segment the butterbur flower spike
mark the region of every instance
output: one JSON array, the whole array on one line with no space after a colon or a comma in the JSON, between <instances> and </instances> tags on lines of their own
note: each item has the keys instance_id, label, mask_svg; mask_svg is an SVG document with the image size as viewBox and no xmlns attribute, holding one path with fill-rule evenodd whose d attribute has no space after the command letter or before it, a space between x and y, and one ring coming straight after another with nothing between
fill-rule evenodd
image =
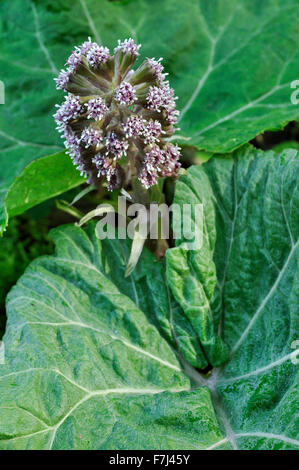
<instances>
[{"instance_id":1,"label":"butterbur flower spike","mask_svg":"<svg viewBox=\"0 0 299 470\"><path fill-rule=\"evenodd\" d=\"M165 79L166 75L162 63L162 59L146 58L138 68L133 67L139 55L140 46L130 38L119 42L112 55L107 47L101 46L89 39L80 46L75 48L66 62L66 66L55 80L57 87L67 93L65 100L58 108L54 116L60 133L70 156L81 173L87 177L90 184L97 186L106 178L109 190L126 185L132 177L137 177L146 189L156 184L158 176L176 176L179 168L180 148L170 143L169 139L174 133L178 115L174 91Z\"/></svg>"}]
</instances>

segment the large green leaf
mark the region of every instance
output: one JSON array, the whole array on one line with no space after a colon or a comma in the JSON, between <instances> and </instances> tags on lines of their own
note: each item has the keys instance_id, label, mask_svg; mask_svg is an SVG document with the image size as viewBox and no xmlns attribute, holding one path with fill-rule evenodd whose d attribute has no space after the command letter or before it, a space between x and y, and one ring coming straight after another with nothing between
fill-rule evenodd
<instances>
[{"instance_id":1,"label":"large green leaf","mask_svg":"<svg viewBox=\"0 0 299 470\"><path fill-rule=\"evenodd\" d=\"M292 105L290 83L297 78L297 66L299 55L299 6L297 0L269 0L265 3L258 0L184 0L184 9L177 0L132 0L113 2L105 0L2 0L0 4L0 79L4 81L6 89L6 104L0 106L0 160L2 168L0 183L2 220L4 220L3 198L14 178L33 159L53 152L62 146L52 118L55 103L62 100L52 80L75 45L89 37L111 47L120 39L130 36L143 44L142 56L164 56L169 79L179 97L178 106L181 110L181 141L212 151L226 152L238 147L266 129L276 128L299 116L299 106Z\"/></svg>"},{"instance_id":2,"label":"large green leaf","mask_svg":"<svg viewBox=\"0 0 299 470\"><path fill-rule=\"evenodd\" d=\"M190 390L190 384L173 352L154 326L150 324L138 305L144 307L145 299L137 297L139 289L134 287L134 302L117 288L109 278L117 274L109 272L113 267L108 261L107 251L95 237L93 224L88 232L72 226L57 229L52 233L57 246L56 256L39 258L32 264L7 298L8 328L4 338L6 364L0 367L0 449L149 449L177 449L228 448L228 444L221 434L211 401L209 391L205 388Z\"/></svg>"},{"instance_id":3,"label":"large green leaf","mask_svg":"<svg viewBox=\"0 0 299 470\"><path fill-rule=\"evenodd\" d=\"M6 350L6 364L1 367L0 388L0 448L89 448L110 449L187 448L299 449L296 407L298 396L298 376L294 348L298 339L298 307L299 285L298 273L299 197L298 189L299 161L297 150L285 150L279 155L272 152L264 153L248 146L236 152L232 157L219 155L200 167L192 167L178 184L177 202L184 203L184 192L179 190L189 178L189 184L205 203L206 232L214 245L213 256L218 282L215 287L213 274L209 290L215 289L210 306L218 332L230 349L230 357L226 364L214 369L207 378L188 365L185 370L198 387L190 391L188 381L174 353L165 340L176 346L168 326L176 322L170 317L162 295L157 292L167 289L156 265L150 256L140 260L140 267L130 281L122 278L129 250L126 241L97 241L92 223L86 231L71 226L56 229L53 234L57 247L56 256L41 258L32 263L8 297L8 328L4 339ZM195 289L203 290L207 270L190 270ZM189 256L181 262L202 265L203 261L193 251L194 259ZM185 305L170 279L171 288L184 309ZM179 262L179 247L169 251L168 258L174 251ZM208 263L211 259L210 251L204 248ZM121 267L117 273L117 257ZM211 208L211 203L215 204L215 214ZM168 267L168 277L174 271ZM196 287L196 273L200 274ZM219 427L213 413L215 409Z\"/></svg>"},{"instance_id":4,"label":"large green leaf","mask_svg":"<svg viewBox=\"0 0 299 470\"><path fill-rule=\"evenodd\" d=\"M68 155L63 152L43 157L34 161L26 167L19 177L16 178L7 193L5 200L5 206L8 216L13 216L21 214L30 208L52 197L54 197L84 183L85 180L76 169L72 163Z\"/></svg>"},{"instance_id":5,"label":"large green leaf","mask_svg":"<svg viewBox=\"0 0 299 470\"><path fill-rule=\"evenodd\" d=\"M208 380L198 376L199 383L210 388L215 408L232 446L244 449L289 449L299 448L297 407L298 395L298 366L295 359L298 350L299 248L299 158L297 150L285 150L280 154L259 151L247 145L238 151L231 157L218 155L200 167L192 167L185 176L181 177L177 185L176 202L182 204L190 202L192 190L196 200L204 202L205 232L214 248L214 260L217 276L217 284L214 278L214 267L210 260L211 256L204 246L199 252L188 251L178 247L168 251L168 275L173 293L184 309L187 317L191 308L201 307L204 294L219 334L230 348L229 360L226 365L215 369ZM212 212L208 202L215 205L215 219L210 216ZM214 289L214 295L209 291L209 298L206 293L208 289ZM212 274L207 270L206 265L211 266Z\"/></svg>"}]
</instances>

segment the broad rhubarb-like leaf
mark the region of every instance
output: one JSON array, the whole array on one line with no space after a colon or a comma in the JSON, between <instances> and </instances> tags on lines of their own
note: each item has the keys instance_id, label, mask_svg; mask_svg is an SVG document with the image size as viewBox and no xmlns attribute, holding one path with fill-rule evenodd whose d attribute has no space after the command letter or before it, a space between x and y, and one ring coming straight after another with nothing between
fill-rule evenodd
<instances>
[{"instance_id":1,"label":"broad rhubarb-like leaf","mask_svg":"<svg viewBox=\"0 0 299 470\"><path fill-rule=\"evenodd\" d=\"M125 285L117 281L119 289L111 280L123 276L112 263L106 246L96 239L93 223L87 232L72 226L57 229L52 233L57 246L56 256L44 257L33 262L7 299L8 326L5 338L5 365L0 366L0 449L176 449L229 448L219 428L208 389L190 390L190 385L173 351L144 314L161 307L148 306L149 299L141 283L135 287L135 278L130 278L131 287L126 296ZM115 245L115 249L121 258L120 246Z\"/></svg>"},{"instance_id":2,"label":"broad rhubarb-like leaf","mask_svg":"<svg viewBox=\"0 0 299 470\"><path fill-rule=\"evenodd\" d=\"M228 363L215 369L208 380L198 377L199 383L210 388L217 414L225 429L228 439L235 448L250 449L294 449L299 447L297 406L298 396L298 341L299 335L298 320L299 278L298 274L299 250L299 157L295 149L284 150L279 154L259 151L250 146L245 146L230 157L218 155L202 166L192 167L178 182L175 200L180 204L196 201L204 203L204 248L197 252L187 251L181 246L168 251L168 277L173 293L185 312L185 316L205 331L207 314L214 320L215 334L219 335L230 349ZM203 342L206 352L210 355L210 348Z\"/></svg>"}]
</instances>

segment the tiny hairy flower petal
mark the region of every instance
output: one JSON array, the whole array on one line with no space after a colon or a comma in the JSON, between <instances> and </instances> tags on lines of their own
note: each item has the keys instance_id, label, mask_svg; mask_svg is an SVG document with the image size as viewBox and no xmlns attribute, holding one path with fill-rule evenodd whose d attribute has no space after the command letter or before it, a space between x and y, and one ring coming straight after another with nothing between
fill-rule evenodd
<instances>
[{"instance_id":1,"label":"tiny hairy flower petal","mask_svg":"<svg viewBox=\"0 0 299 470\"><path fill-rule=\"evenodd\" d=\"M120 50L121 51L125 54L127 53L137 57L139 54L139 52L138 51L141 46L142 45L137 45L132 38L128 38L130 39L125 39L122 43L119 39L118 41L118 45L114 50L115 53Z\"/></svg>"},{"instance_id":2,"label":"tiny hairy flower petal","mask_svg":"<svg viewBox=\"0 0 299 470\"><path fill-rule=\"evenodd\" d=\"M89 63L92 67L96 67L102 65L102 64L107 62L110 56L108 47L99 46L97 45L98 46L93 46L87 53L87 59Z\"/></svg>"},{"instance_id":3,"label":"tiny hairy flower petal","mask_svg":"<svg viewBox=\"0 0 299 470\"><path fill-rule=\"evenodd\" d=\"M117 88L115 96L116 101L120 103L121 105L125 105L129 106L133 104L137 99L134 88L131 84L127 82L124 82Z\"/></svg>"},{"instance_id":4,"label":"tiny hairy flower petal","mask_svg":"<svg viewBox=\"0 0 299 470\"><path fill-rule=\"evenodd\" d=\"M105 103L101 97L97 97L90 100L86 103L88 115L88 119L90 119L101 120L104 116L107 113L108 109Z\"/></svg>"}]
</instances>

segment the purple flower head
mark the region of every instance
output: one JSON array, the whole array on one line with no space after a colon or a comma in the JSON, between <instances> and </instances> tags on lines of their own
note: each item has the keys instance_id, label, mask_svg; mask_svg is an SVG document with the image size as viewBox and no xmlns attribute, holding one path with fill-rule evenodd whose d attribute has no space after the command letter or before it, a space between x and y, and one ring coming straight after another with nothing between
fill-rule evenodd
<instances>
[{"instance_id":1,"label":"purple flower head","mask_svg":"<svg viewBox=\"0 0 299 470\"><path fill-rule=\"evenodd\" d=\"M66 126L63 132L62 136L65 140L64 139L64 144L67 150L67 152L70 156L73 161L73 162L76 166L80 160L81 161L80 140L72 130L69 126Z\"/></svg>"},{"instance_id":2,"label":"purple flower head","mask_svg":"<svg viewBox=\"0 0 299 470\"><path fill-rule=\"evenodd\" d=\"M180 148L167 142L175 131L173 126L177 121L179 113L176 109L176 97L166 78L161 59L147 58L135 70L133 66L139 54L140 46L130 38L119 42L112 57L108 48L98 45L89 38L80 46L76 47L66 61L66 69L61 71L56 81L57 88L67 92L65 100L57 109L54 116L60 133L71 158L82 173L88 177L88 181L97 187L103 180L107 181L109 190L129 184L132 176L137 176L147 189L158 181L160 176L176 176L179 168Z\"/></svg>"},{"instance_id":3,"label":"purple flower head","mask_svg":"<svg viewBox=\"0 0 299 470\"><path fill-rule=\"evenodd\" d=\"M87 53L87 58L88 62L92 68L100 66L108 61L109 57L110 57L109 50L107 47L100 46L96 45L91 48Z\"/></svg>"},{"instance_id":4,"label":"purple flower head","mask_svg":"<svg viewBox=\"0 0 299 470\"><path fill-rule=\"evenodd\" d=\"M166 81L162 83L161 88L163 90L164 96L164 102L163 106L166 108L172 108L176 106L175 102L177 98L177 97L174 96L174 91L170 86L168 81Z\"/></svg>"},{"instance_id":5,"label":"purple flower head","mask_svg":"<svg viewBox=\"0 0 299 470\"><path fill-rule=\"evenodd\" d=\"M79 139L69 126L66 126L64 132L63 136L65 139L65 143L66 147L78 147L80 143L80 137Z\"/></svg>"},{"instance_id":6,"label":"purple flower head","mask_svg":"<svg viewBox=\"0 0 299 470\"><path fill-rule=\"evenodd\" d=\"M99 144L102 140L101 131L97 129L90 126L83 129L80 140L85 146L86 149L90 146L95 146Z\"/></svg>"},{"instance_id":7,"label":"purple flower head","mask_svg":"<svg viewBox=\"0 0 299 470\"><path fill-rule=\"evenodd\" d=\"M139 173L138 178L139 180L146 189L148 189L152 186L156 184L157 184L158 176L158 172L154 169L150 169L145 165L144 165Z\"/></svg>"},{"instance_id":8,"label":"purple flower head","mask_svg":"<svg viewBox=\"0 0 299 470\"><path fill-rule=\"evenodd\" d=\"M130 54L137 57L139 54L139 48L142 46L136 44L133 39L129 38L130 39L125 39L122 43L119 39L118 41L118 45L114 50L115 54L118 51L120 51L124 53L125 54Z\"/></svg>"},{"instance_id":9,"label":"purple flower head","mask_svg":"<svg viewBox=\"0 0 299 470\"><path fill-rule=\"evenodd\" d=\"M114 159L118 159L122 157L127 155L127 150L129 146L129 145L128 141L124 139L120 139L114 132L110 132L112 133L109 133L106 139L106 155L112 155Z\"/></svg>"},{"instance_id":10,"label":"purple flower head","mask_svg":"<svg viewBox=\"0 0 299 470\"><path fill-rule=\"evenodd\" d=\"M88 115L88 119L101 120L104 116L107 113L108 109L105 103L101 97L97 97L90 100L86 103Z\"/></svg>"},{"instance_id":11,"label":"purple flower head","mask_svg":"<svg viewBox=\"0 0 299 470\"><path fill-rule=\"evenodd\" d=\"M160 107L164 106L165 98L163 88L161 88L156 86L152 86L149 88L149 92L146 99L148 109L155 111L160 112Z\"/></svg>"},{"instance_id":12,"label":"purple flower head","mask_svg":"<svg viewBox=\"0 0 299 470\"><path fill-rule=\"evenodd\" d=\"M111 191L119 186L120 180L121 179L120 170L119 166L112 160L106 157L99 153L93 158L93 162L98 170L98 177L105 177L107 181L108 185L108 190Z\"/></svg>"},{"instance_id":13,"label":"purple flower head","mask_svg":"<svg viewBox=\"0 0 299 470\"><path fill-rule=\"evenodd\" d=\"M126 138L142 136L143 134L145 121L142 117L135 115L131 115L126 121L123 126L123 130L125 134Z\"/></svg>"},{"instance_id":14,"label":"purple flower head","mask_svg":"<svg viewBox=\"0 0 299 470\"><path fill-rule=\"evenodd\" d=\"M123 82L117 89L116 91L115 98L118 103L125 106L129 106L133 104L137 99L136 94L134 88L131 84L127 82Z\"/></svg>"},{"instance_id":15,"label":"purple flower head","mask_svg":"<svg viewBox=\"0 0 299 470\"><path fill-rule=\"evenodd\" d=\"M57 111L54 115L55 120L59 128L63 127L65 125L72 120L77 118L81 114L82 110L82 106L80 105L80 101L79 97L68 94L65 98L65 100L60 107L58 107Z\"/></svg>"},{"instance_id":16,"label":"purple flower head","mask_svg":"<svg viewBox=\"0 0 299 470\"><path fill-rule=\"evenodd\" d=\"M161 123L157 120L150 120L144 127L143 135L145 144L153 145L156 142L158 142L162 133L166 133L162 130L162 126Z\"/></svg>"},{"instance_id":17,"label":"purple flower head","mask_svg":"<svg viewBox=\"0 0 299 470\"><path fill-rule=\"evenodd\" d=\"M168 122L173 125L177 123L178 119L179 111L174 107L167 107L164 112L165 112L165 117Z\"/></svg>"},{"instance_id":18,"label":"purple flower head","mask_svg":"<svg viewBox=\"0 0 299 470\"><path fill-rule=\"evenodd\" d=\"M165 159L163 167L161 172L161 176L172 176L176 174L179 169L181 165L178 160L179 160L180 156L180 152L181 148L176 145L168 144L165 150L164 151L164 157Z\"/></svg>"},{"instance_id":19,"label":"purple flower head","mask_svg":"<svg viewBox=\"0 0 299 470\"><path fill-rule=\"evenodd\" d=\"M162 165L164 161L164 153L162 149L156 145L150 150L150 151L145 154L144 163L149 169L156 169Z\"/></svg>"},{"instance_id":20,"label":"purple flower head","mask_svg":"<svg viewBox=\"0 0 299 470\"><path fill-rule=\"evenodd\" d=\"M164 59L160 58L157 60L156 60L153 58L147 60L151 69L156 79L161 83L163 82L167 74L163 73L164 67L161 63L161 61Z\"/></svg>"},{"instance_id":21,"label":"purple flower head","mask_svg":"<svg viewBox=\"0 0 299 470\"><path fill-rule=\"evenodd\" d=\"M98 171L98 176L100 176L105 175L110 167L113 167L113 162L108 158L100 153L97 153L93 159L94 160L92 160L96 167Z\"/></svg>"},{"instance_id":22,"label":"purple flower head","mask_svg":"<svg viewBox=\"0 0 299 470\"><path fill-rule=\"evenodd\" d=\"M75 71L76 67L78 66L81 61L81 52L77 50L74 50L68 59L67 58L66 65L70 66L69 67L69 72L71 71Z\"/></svg>"},{"instance_id":23,"label":"purple flower head","mask_svg":"<svg viewBox=\"0 0 299 470\"><path fill-rule=\"evenodd\" d=\"M159 112L162 110L159 108L171 109L175 108L175 103L174 90L170 87L168 82L163 82L160 87L153 86L149 88L149 92L146 99L147 101L147 105L148 109Z\"/></svg>"},{"instance_id":24,"label":"purple flower head","mask_svg":"<svg viewBox=\"0 0 299 470\"><path fill-rule=\"evenodd\" d=\"M76 166L76 168L80 171L80 175L84 177L87 177L88 176L88 172L86 170L85 165L83 161L79 161Z\"/></svg>"},{"instance_id":25,"label":"purple flower head","mask_svg":"<svg viewBox=\"0 0 299 470\"><path fill-rule=\"evenodd\" d=\"M163 163L164 159L164 155L162 150L158 146L154 146L149 152L145 153L145 155L139 172L138 179L147 189L157 183L158 173L160 167Z\"/></svg>"},{"instance_id":26,"label":"purple flower head","mask_svg":"<svg viewBox=\"0 0 299 470\"><path fill-rule=\"evenodd\" d=\"M81 54L86 56L86 55L90 49L98 47L98 45L96 42L92 42L90 37L89 36L88 41L86 41L80 46L75 48L77 52L78 51Z\"/></svg>"},{"instance_id":27,"label":"purple flower head","mask_svg":"<svg viewBox=\"0 0 299 470\"><path fill-rule=\"evenodd\" d=\"M70 127L66 126L64 132L63 136L65 140L65 144L66 148L72 149L77 151L79 148L80 142L80 138L77 137Z\"/></svg>"},{"instance_id":28,"label":"purple flower head","mask_svg":"<svg viewBox=\"0 0 299 470\"><path fill-rule=\"evenodd\" d=\"M165 157L177 160L180 158L180 152L181 148L178 145L168 144L165 150Z\"/></svg>"},{"instance_id":29,"label":"purple flower head","mask_svg":"<svg viewBox=\"0 0 299 470\"><path fill-rule=\"evenodd\" d=\"M111 191L112 191L119 186L119 179L120 181L119 175L118 168L114 167L109 167L109 168L106 173L106 176L108 184L108 190Z\"/></svg>"},{"instance_id":30,"label":"purple flower head","mask_svg":"<svg viewBox=\"0 0 299 470\"><path fill-rule=\"evenodd\" d=\"M58 77L54 79L56 82L56 88L59 89L66 91L66 88L69 82L71 71L70 69L66 70L61 70L61 71Z\"/></svg>"}]
</instances>

